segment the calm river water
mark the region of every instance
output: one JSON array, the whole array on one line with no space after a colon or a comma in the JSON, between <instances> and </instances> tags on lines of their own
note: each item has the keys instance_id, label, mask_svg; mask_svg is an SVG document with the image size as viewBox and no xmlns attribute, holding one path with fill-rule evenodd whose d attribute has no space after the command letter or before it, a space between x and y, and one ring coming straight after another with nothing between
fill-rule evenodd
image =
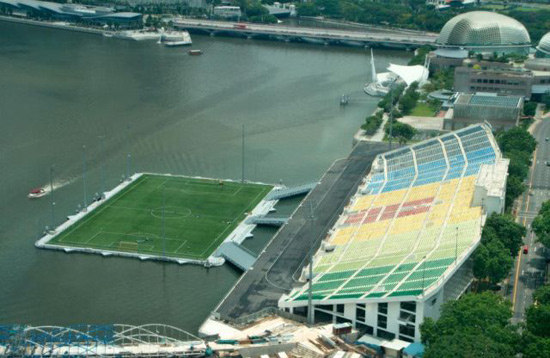
<instances>
[{"instance_id":1,"label":"calm river water","mask_svg":"<svg viewBox=\"0 0 550 358\"><path fill-rule=\"evenodd\" d=\"M131 170L174 173L239 179L241 174L241 126L246 128L246 177L253 180L297 184L317 180L333 161L349 154L353 134L376 105L376 101L362 93L362 85L370 76L367 50L193 36L194 47L205 51L201 57L188 56L185 49L164 48L154 43L140 43L0 22L0 323L62 324L85 323L167 323L194 331L239 277L239 272L228 266L208 270L201 267L143 262L136 260L38 250L33 245L40 231L51 222L49 197L33 201L26 198L29 189L49 183L50 166L54 165L55 191L55 220L58 224L83 201L82 169L84 156L82 146L86 146L88 195L101 189L100 164L105 163L107 187L116 185L126 170L126 156L131 153ZM405 64L411 53L376 50L377 67L380 72L390 62ZM261 228L246 245L258 251L274 231ZM342 93L351 94L352 100L346 108L339 108L339 98ZM297 202L292 201L279 205L280 214L289 213Z\"/></svg>"}]
</instances>

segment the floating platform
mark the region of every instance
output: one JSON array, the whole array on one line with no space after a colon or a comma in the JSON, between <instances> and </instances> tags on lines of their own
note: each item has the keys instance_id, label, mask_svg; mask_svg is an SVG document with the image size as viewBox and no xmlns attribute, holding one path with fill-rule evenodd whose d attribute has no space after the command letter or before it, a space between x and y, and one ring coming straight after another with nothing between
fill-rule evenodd
<instances>
[{"instance_id":1,"label":"floating platform","mask_svg":"<svg viewBox=\"0 0 550 358\"><path fill-rule=\"evenodd\" d=\"M34 244L37 248L60 250L68 253L75 252L99 254L103 256L117 256L137 258L141 260L153 260L173 262L181 264L191 263L212 266L222 265L226 260L216 253L222 242L240 245L251 234L256 225L247 218L261 216L273 211L277 200L268 199L268 195L279 187L267 184L171 175L138 173L105 194L105 198L92 203L52 231L47 233ZM248 260L243 267L250 267Z\"/></svg>"}]
</instances>

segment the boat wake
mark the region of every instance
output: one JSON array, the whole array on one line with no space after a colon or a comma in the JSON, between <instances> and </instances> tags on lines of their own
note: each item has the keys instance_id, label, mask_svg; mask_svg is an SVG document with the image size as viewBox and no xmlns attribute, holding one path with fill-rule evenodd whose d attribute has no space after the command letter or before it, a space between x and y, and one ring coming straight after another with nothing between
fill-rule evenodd
<instances>
[{"instance_id":1,"label":"boat wake","mask_svg":"<svg viewBox=\"0 0 550 358\"><path fill-rule=\"evenodd\" d=\"M79 177L75 177L67 179L62 179L54 180L52 184L54 185L50 186L50 182L40 187L48 194L50 194L52 187L54 191L64 187L75 182L78 178Z\"/></svg>"}]
</instances>

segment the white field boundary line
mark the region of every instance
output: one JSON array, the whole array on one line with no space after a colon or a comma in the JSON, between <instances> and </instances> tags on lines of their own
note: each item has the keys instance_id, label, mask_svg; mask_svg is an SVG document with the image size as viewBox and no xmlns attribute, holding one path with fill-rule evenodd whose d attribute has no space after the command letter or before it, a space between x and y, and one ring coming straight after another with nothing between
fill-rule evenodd
<instances>
[{"instance_id":1,"label":"white field boundary line","mask_svg":"<svg viewBox=\"0 0 550 358\"><path fill-rule=\"evenodd\" d=\"M194 190L182 188L170 188L168 187L164 189L167 191L174 191L181 192L185 193L189 195L220 195L235 196L242 188L243 187L239 187L238 189L219 189L219 193L216 193L210 190L211 191L203 190ZM188 182L184 182L186 186L190 186ZM212 184L208 184L208 188L212 188ZM200 186L197 184L192 184L195 185ZM206 184L202 185L206 186Z\"/></svg>"},{"instance_id":2,"label":"white field boundary line","mask_svg":"<svg viewBox=\"0 0 550 358\"><path fill-rule=\"evenodd\" d=\"M249 236L256 225L246 224L246 221L249 216L267 214L275 205L277 201L271 201L271 205L265 210L259 210L264 202L268 202L264 199L256 204L249 215L242 219L241 221L225 239L218 244L218 248L223 242L232 241L240 244ZM214 243L217 243L221 235L229 228L241 217L246 213L248 207L245 207L231 222L216 238L201 254L201 256L211 248ZM233 234L239 233L238 228L245 228L244 225L251 226L249 230L244 231L245 235L239 235L238 238L242 238L239 243L237 240L232 240ZM263 198L267 198L268 194L276 188L274 187L269 191L263 190L258 193L251 201L252 202L256 201L259 196L263 194ZM212 256L216 253L214 252L211 256Z\"/></svg>"},{"instance_id":3,"label":"white field boundary line","mask_svg":"<svg viewBox=\"0 0 550 358\"><path fill-rule=\"evenodd\" d=\"M45 235L35 242L35 246L40 248L54 238L60 235L70 228L80 220L93 212L104 203L124 189L129 185L134 182L143 175L139 173L133 175L130 181L125 181L117 186L113 189L111 191L105 192L105 199L100 202L94 202L89 205L86 212L81 211L75 215L68 216L68 220L63 223L55 229L55 233Z\"/></svg>"},{"instance_id":4,"label":"white field boundary line","mask_svg":"<svg viewBox=\"0 0 550 358\"><path fill-rule=\"evenodd\" d=\"M186 240L185 240L176 248L177 249L173 252L176 253L181 249L183 245L186 245L188 241Z\"/></svg>"},{"instance_id":5,"label":"white field boundary line","mask_svg":"<svg viewBox=\"0 0 550 358\"><path fill-rule=\"evenodd\" d=\"M73 216L69 216L68 220L56 228L55 233L45 235L34 243L37 248L57 250L68 253L75 252L97 254L104 256L115 256L133 258L137 258L143 261L149 260L156 261L172 262L180 264L217 265L223 264L215 255L215 251L208 259L192 258L183 258L150 254L124 252L112 250L88 248L54 244L49 244L49 241L56 237L85 217L115 195L142 176L161 176L194 179L209 180L220 180L237 183L241 183L241 180L225 179L216 179L197 176L191 176L143 172L132 175L130 181L126 181L120 184L110 191L105 192L105 199L100 202L94 202L87 207L87 212L81 212ZM230 241L240 244L249 236L256 225L245 223L248 216L231 232L223 242ZM264 199L257 204L249 215L260 215L269 213L274 207L278 200L266 200ZM246 184L254 184L273 187L268 191L264 198L273 191L284 187L281 185L247 181ZM192 257L197 257L194 255L186 255Z\"/></svg>"}]
</instances>

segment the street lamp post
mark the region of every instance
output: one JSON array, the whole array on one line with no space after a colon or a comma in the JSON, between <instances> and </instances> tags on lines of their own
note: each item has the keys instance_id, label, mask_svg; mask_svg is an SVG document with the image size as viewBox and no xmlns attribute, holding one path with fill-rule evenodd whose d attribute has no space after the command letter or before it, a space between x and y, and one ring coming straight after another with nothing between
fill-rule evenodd
<instances>
[{"instance_id":1,"label":"street lamp post","mask_svg":"<svg viewBox=\"0 0 550 358\"><path fill-rule=\"evenodd\" d=\"M50 168L50 194L51 214L51 230L55 232L55 208L54 210L55 204L53 190L53 175L54 169L53 164Z\"/></svg>"},{"instance_id":2,"label":"street lamp post","mask_svg":"<svg viewBox=\"0 0 550 358\"><path fill-rule=\"evenodd\" d=\"M99 136L99 138L101 142L101 149L103 153L104 157L101 161L101 185L100 198L104 200L105 194L104 196L105 190L105 171L104 162L106 157L105 152L105 147L104 143L105 135L101 135L103 136Z\"/></svg>"}]
</instances>

